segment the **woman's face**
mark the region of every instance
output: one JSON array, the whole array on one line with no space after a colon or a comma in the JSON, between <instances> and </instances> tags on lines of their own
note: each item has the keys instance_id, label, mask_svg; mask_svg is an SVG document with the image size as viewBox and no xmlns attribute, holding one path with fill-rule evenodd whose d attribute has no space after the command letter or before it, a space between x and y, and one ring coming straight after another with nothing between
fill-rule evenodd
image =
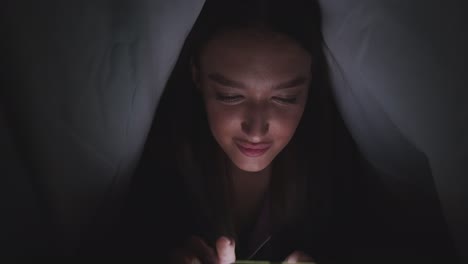
<instances>
[{"instance_id":1,"label":"woman's face","mask_svg":"<svg viewBox=\"0 0 468 264\"><path fill-rule=\"evenodd\" d=\"M216 141L235 165L242 170L252 172L260 171L267 167L292 138L302 116L306 103L310 78L311 59L309 53L293 40L279 33L267 32L252 30L237 30L218 35L207 43L200 55L199 67L192 66L193 79L203 95L210 128Z\"/></svg>"}]
</instances>

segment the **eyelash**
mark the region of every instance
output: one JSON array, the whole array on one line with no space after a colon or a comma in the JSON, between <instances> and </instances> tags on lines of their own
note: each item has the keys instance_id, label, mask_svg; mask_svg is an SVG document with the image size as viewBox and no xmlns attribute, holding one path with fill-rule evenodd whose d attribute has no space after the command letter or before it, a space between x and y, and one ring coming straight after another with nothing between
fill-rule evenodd
<instances>
[{"instance_id":1,"label":"eyelash","mask_svg":"<svg viewBox=\"0 0 468 264\"><path fill-rule=\"evenodd\" d=\"M228 103L234 103L242 99L244 97L240 95L227 95L217 94L216 97L217 100L222 101ZM278 101L279 101L284 104L296 104L297 102L297 97L284 98L280 97L274 97L272 98Z\"/></svg>"},{"instance_id":2,"label":"eyelash","mask_svg":"<svg viewBox=\"0 0 468 264\"><path fill-rule=\"evenodd\" d=\"M216 97L216 99L224 102L231 103L237 102L239 100L243 98L242 96L238 95L231 96L229 95L225 95L217 94Z\"/></svg>"},{"instance_id":3,"label":"eyelash","mask_svg":"<svg viewBox=\"0 0 468 264\"><path fill-rule=\"evenodd\" d=\"M285 98L275 97L275 99L281 101L282 103L293 104L297 103L297 98L295 97Z\"/></svg>"}]
</instances>

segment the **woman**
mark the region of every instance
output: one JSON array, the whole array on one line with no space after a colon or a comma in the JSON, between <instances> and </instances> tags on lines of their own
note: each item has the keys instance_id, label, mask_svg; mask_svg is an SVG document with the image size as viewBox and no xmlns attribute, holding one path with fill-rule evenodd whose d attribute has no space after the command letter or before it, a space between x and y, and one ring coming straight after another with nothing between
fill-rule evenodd
<instances>
[{"instance_id":1,"label":"woman","mask_svg":"<svg viewBox=\"0 0 468 264\"><path fill-rule=\"evenodd\" d=\"M139 196L136 201L171 201L153 208L165 208L152 213L146 204L135 211L134 218L138 220L139 234L151 233L164 238L164 252L170 252L170 260L179 264L197 261L204 263L230 263L238 259L309 261L326 254L331 179L329 170L331 163L335 112L327 83L327 73L322 48L320 13L315 1L216 1L207 1L186 43L160 102L134 187ZM147 251L155 250L154 243L146 243ZM152 233L150 226L164 227Z\"/></svg>"}]
</instances>

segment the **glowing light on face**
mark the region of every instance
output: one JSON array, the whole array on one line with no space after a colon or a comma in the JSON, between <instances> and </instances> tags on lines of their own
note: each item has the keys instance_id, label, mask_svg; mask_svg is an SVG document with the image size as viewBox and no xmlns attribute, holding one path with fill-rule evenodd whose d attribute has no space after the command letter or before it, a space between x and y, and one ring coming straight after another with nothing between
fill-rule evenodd
<instances>
[{"instance_id":1,"label":"glowing light on face","mask_svg":"<svg viewBox=\"0 0 468 264\"><path fill-rule=\"evenodd\" d=\"M253 30L239 30L225 33L214 38L207 43L200 55L200 66L192 68L194 80L203 94L209 125L214 138L233 163L242 170L253 172L262 170L268 166L292 138L302 116L307 99L308 88L310 83L310 73L311 61L309 53L293 40L281 34L270 32L261 32Z\"/></svg>"}]
</instances>

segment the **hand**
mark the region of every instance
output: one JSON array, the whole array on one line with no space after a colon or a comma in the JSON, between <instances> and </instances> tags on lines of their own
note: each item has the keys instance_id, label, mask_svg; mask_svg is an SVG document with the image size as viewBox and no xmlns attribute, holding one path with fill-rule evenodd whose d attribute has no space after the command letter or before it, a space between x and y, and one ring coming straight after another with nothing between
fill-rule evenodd
<instances>
[{"instance_id":1,"label":"hand","mask_svg":"<svg viewBox=\"0 0 468 264\"><path fill-rule=\"evenodd\" d=\"M187 242L183 249L179 249L174 252L171 257L172 263L177 264L199 264L203 263L216 264L229 264L235 262L236 259L235 254L235 245L234 241L229 239L226 237L220 237L216 242L216 251L212 248L207 245L200 237L192 236Z\"/></svg>"},{"instance_id":2,"label":"hand","mask_svg":"<svg viewBox=\"0 0 468 264\"><path fill-rule=\"evenodd\" d=\"M310 256L305 253L301 251L295 251L287 257L284 262L288 263L307 262L312 262L314 261Z\"/></svg>"}]
</instances>

